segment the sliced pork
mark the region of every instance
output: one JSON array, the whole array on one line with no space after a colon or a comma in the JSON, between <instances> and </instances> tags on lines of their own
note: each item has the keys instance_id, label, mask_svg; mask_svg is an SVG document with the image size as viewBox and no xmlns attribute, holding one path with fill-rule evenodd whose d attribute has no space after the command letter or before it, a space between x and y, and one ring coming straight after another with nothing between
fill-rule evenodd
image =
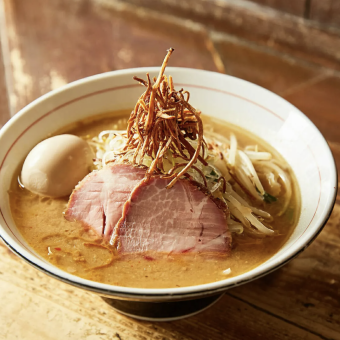
<instances>
[{"instance_id":1,"label":"sliced pork","mask_svg":"<svg viewBox=\"0 0 340 340\"><path fill-rule=\"evenodd\" d=\"M159 178L154 178L146 182L142 182L134 189L129 200L124 207L123 215L115 230L113 239L118 246L119 251L126 253L135 253L151 251L169 253L203 252L208 253L228 253L230 249L231 237L227 227L225 211L226 207L220 201L219 208L210 196L202 192L201 188L186 180L180 180L170 189L164 188L170 181Z\"/></svg>"},{"instance_id":2,"label":"sliced pork","mask_svg":"<svg viewBox=\"0 0 340 340\"><path fill-rule=\"evenodd\" d=\"M120 165L113 165L102 169L98 171L94 171L85 177L78 185L71 195L65 215L65 218L70 221L80 221L86 226L91 227L97 234L102 236L109 240L112 233L113 229L121 217L124 204L128 199L131 192L145 175L145 170L136 168L129 165L122 164Z\"/></svg>"},{"instance_id":3,"label":"sliced pork","mask_svg":"<svg viewBox=\"0 0 340 340\"><path fill-rule=\"evenodd\" d=\"M143 179L146 171L129 165L112 165L91 173L81 181L71 195L65 216L68 221L80 221L86 226L90 227L107 240L111 240L121 253L142 253L147 252L178 253L197 252L227 254L230 250L231 237L227 227L225 210L226 206L219 201L215 201L198 186L193 184L188 180L180 180L170 189L165 188L169 181L161 178L154 178L147 181Z\"/></svg>"}]
</instances>

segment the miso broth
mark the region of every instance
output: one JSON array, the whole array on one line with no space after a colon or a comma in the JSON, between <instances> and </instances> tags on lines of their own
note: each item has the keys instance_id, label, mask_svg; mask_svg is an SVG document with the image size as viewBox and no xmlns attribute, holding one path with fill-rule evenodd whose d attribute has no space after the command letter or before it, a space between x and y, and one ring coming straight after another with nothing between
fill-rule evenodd
<instances>
[{"instance_id":1,"label":"miso broth","mask_svg":"<svg viewBox=\"0 0 340 340\"><path fill-rule=\"evenodd\" d=\"M41 256L52 264L65 271L83 278L103 283L121 286L144 288L165 288L190 286L213 282L242 274L258 266L274 255L284 244L291 235L298 220L300 212L300 194L293 173L289 170L292 181L292 197L285 213L281 216L274 215L280 210L281 198L277 196L277 201L268 203L264 202L261 208L275 216L272 225L277 232L275 236L266 236L262 238L254 238L248 235L232 233L232 250L230 256L210 257L198 254L166 254L153 258L152 254L120 255L91 230L85 230L79 222L67 222L63 215L67 205L68 197L56 199L38 196L20 187L17 181L19 171L14 177L11 189L9 193L13 217L20 232L31 247ZM125 129L129 112L120 111L92 119L87 119L57 133L68 133L88 138L97 136L102 130L113 129ZM270 150L276 159L288 166L279 154L265 143L246 131L226 123L204 117L205 129L213 129L218 141L218 135L229 135L230 131L234 131L240 145L256 144L263 150ZM223 273L229 267L231 271L229 274Z\"/></svg>"}]
</instances>

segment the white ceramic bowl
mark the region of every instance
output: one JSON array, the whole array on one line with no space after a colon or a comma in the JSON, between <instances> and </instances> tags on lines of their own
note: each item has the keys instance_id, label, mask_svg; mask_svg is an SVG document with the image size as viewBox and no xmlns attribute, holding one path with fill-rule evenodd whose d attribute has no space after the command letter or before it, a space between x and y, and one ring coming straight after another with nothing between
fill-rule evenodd
<instances>
[{"instance_id":1,"label":"white ceramic bowl","mask_svg":"<svg viewBox=\"0 0 340 340\"><path fill-rule=\"evenodd\" d=\"M50 134L71 123L87 117L114 110L132 108L143 89L138 83L132 80L133 74L144 78L147 71L153 76L158 74L158 68L140 68L111 72L94 76L77 81L47 94L36 100L18 113L4 126L0 133L0 235L8 246L16 253L35 267L63 281L104 295L122 299L153 301L165 301L211 295L260 277L280 267L307 247L317 235L325 224L332 210L337 190L337 175L334 160L325 139L309 119L291 104L269 91L251 83L229 76L216 73L191 69L168 67L165 74L172 74L177 89L182 87L191 93L190 102L205 114L225 120L252 132L276 148L288 162L295 173L302 194L302 207L300 220L293 234L280 251L264 263L247 273L220 281L207 284L182 288L160 289L147 289L120 287L86 280L65 272L55 267L35 253L19 233L11 215L7 193L14 172L27 154L35 145Z\"/></svg>"}]
</instances>

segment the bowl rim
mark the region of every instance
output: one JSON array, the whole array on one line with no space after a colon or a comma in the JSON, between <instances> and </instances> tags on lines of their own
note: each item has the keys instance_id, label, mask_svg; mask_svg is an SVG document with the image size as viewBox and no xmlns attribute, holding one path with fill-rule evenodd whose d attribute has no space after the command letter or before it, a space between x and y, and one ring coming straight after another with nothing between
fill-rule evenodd
<instances>
[{"instance_id":1,"label":"bowl rim","mask_svg":"<svg viewBox=\"0 0 340 340\"><path fill-rule=\"evenodd\" d=\"M0 237L9 248L16 254L34 267L53 277L77 287L92 291L107 296L123 299L129 299L134 300L138 299L147 300L173 299L188 298L198 296L214 294L251 281L268 274L284 265L308 247L322 230L329 218L335 203L338 189L337 182L337 172L335 160L326 140L319 130L309 118L293 105L281 97L270 91L260 86L239 78L214 72L189 68L173 67L167 67L167 71L174 72L176 71L199 74L221 78L228 78L232 81L237 82L246 86L255 87L259 89L265 93L294 108L295 113L304 118L316 131L324 142L324 146L331 156L330 165L331 177L333 177L335 190L332 192L331 199L323 214L319 224L313 228L313 232L298 246L292 248L271 264L265 264L261 271L257 273L249 274L252 270L231 278L215 282L199 285L175 288L137 288L117 286L90 281L65 272L51 264L46 263L37 258L38 262L42 262L43 266L31 260L19 251L22 247L15 240L12 245L0 232ZM38 104L47 100L58 94L79 86L99 80L119 76L133 75L137 73L155 72L159 71L160 67L143 67L141 68L136 68L113 71L95 75L77 80L47 93L33 101L22 109L16 114L4 125L0 131L0 141L6 129L9 129L13 123L19 120ZM1 164L1 168L8 154L6 154ZM226 283L226 280L233 282Z\"/></svg>"}]
</instances>

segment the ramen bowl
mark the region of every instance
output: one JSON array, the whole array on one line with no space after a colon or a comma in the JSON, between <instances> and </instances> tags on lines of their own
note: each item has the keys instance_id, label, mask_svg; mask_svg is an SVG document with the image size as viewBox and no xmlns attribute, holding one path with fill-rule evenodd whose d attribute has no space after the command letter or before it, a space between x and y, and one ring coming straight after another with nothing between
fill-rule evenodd
<instances>
[{"instance_id":1,"label":"ramen bowl","mask_svg":"<svg viewBox=\"0 0 340 340\"><path fill-rule=\"evenodd\" d=\"M337 189L337 176L335 163L330 150L323 136L308 118L295 107L270 91L240 79L216 73L191 69L169 67L166 72L174 77L176 88L184 88L190 92L190 102L206 115L229 122L251 132L275 148L285 159L294 171L301 194L301 213L297 226L288 240L276 254L257 267L241 275L206 284L187 287L160 289L147 289L117 286L100 283L84 279L63 271L51 264L36 253L19 233L11 214L8 192L13 175L29 151L39 142L55 132L77 121L110 111L131 109L143 91L142 87L132 79L132 76L144 77L147 71L152 77L158 74L159 68L141 68L110 72L94 76L77 81L45 95L31 103L12 118L2 129L0 133L0 236L12 251L34 267L57 279L72 285L99 294L118 311L137 318L152 320L171 320L194 314L206 308L216 301L226 290L266 275L282 266L306 248L323 228L333 208Z\"/></svg>"}]
</instances>

